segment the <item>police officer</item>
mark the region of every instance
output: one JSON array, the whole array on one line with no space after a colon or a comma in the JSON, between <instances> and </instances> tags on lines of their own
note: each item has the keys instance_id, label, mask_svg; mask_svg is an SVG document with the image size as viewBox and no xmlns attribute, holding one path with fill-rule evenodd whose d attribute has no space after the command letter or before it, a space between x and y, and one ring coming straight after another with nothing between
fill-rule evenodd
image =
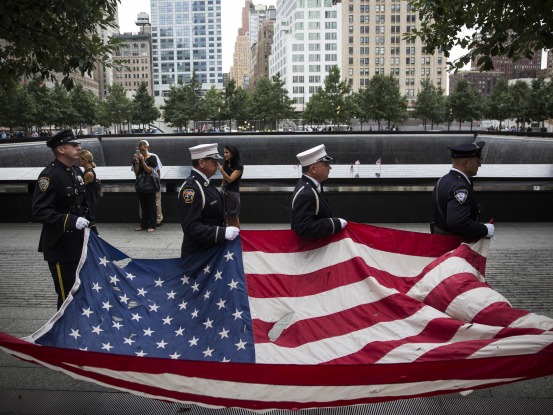
<instances>
[{"instance_id":1,"label":"police officer","mask_svg":"<svg viewBox=\"0 0 553 415\"><path fill-rule=\"evenodd\" d=\"M481 163L481 155L485 142L478 142L470 144L464 144L448 147L451 152L452 164L451 171L440 179L434 189L432 197L433 203L433 233L481 238L482 237L492 237L495 229L492 223L483 224L478 222L479 208L479 203L473 188L472 177L476 176Z\"/></svg>"},{"instance_id":2,"label":"police officer","mask_svg":"<svg viewBox=\"0 0 553 415\"><path fill-rule=\"evenodd\" d=\"M231 226L226 226L226 215L223 197L216 187L210 182L210 178L217 172L218 160L223 159L218 153L217 144L202 144L189 149L193 167L190 175L181 187L178 196L178 206L181 225L183 232L183 240L181 248L181 257L189 255L208 248L214 245L223 243L227 240L233 240L239 235L239 228Z\"/></svg>"},{"instance_id":3,"label":"police officer","mask_svg":"<svg viewBox=\"0 0 553 415\"><path fill-rule=\"evenodd\" d=\"M84 238L84 229L89 225L89 221L84 217L86 212L85 185L82 170L74 164L78 161L81 151L81 145L71 130L65 130L55 135L47 141L47 146L52 149L55 159L39 175L34 190L32 204L32 210L34 218L41 222L43 226L39 243L39 252L43 252L44 258L48 263L53 278L58 300L57 305L59 309L70 291L75 281L77 267L81 256Z\"/></svg>"},{"instance_id":4,"label":"police officer","mask_svg":"<svg viewBox=\"0 0 553 415\"><path fill-rule=\"evenodd\" d=\"M316 238L334 234L345 228L347 221L336 217L332 217L330 204L323 190L322 182L327 180L331 167L329 163L333 159L326 152L325 145L320 145L296 155L302 167L302 176L296 186L293 194L291 214L291 228L301 237Z\"/></svg>"}]
</instances>

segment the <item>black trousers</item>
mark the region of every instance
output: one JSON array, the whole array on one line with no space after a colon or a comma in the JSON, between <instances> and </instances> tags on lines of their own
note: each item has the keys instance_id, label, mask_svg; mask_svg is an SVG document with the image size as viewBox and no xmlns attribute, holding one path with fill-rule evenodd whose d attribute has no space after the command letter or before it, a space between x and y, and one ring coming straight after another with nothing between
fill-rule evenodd
<instances>
[{"instance_id":1,"label":"black trousers","mask_svg":"<svg viewBox=\"0 0 553 415\"><path fill-rule=\"evenodd\" d=\"M76 280L76 272L79 261L75 262L48 262L49 268L54 282L55 290L58 295L57 309L59 309L67 297Z\"/></svg>"},{"instance_id":2,"label":"black trousers","mask_svg":"<svg viewBox=\"0 0 553 415\"><path fill-rule=\"evenodd\" d=\"M156 193L143 193L137 192L138 197L142 211L141 228L145 229L152 228L156 228L157 219L156 206L155 201Z\"/></svg>"}]
</instances>

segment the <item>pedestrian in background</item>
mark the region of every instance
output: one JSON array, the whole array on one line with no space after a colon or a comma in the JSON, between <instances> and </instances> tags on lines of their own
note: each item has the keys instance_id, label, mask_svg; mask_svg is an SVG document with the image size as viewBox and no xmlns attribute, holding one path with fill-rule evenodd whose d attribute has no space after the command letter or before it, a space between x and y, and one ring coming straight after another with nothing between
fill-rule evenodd
<instances>
[{"instance_id":1,"label":"pedestrian in background","mask_svg":"<svg viewBox=\"0 0 553 415\"><path fill-rule=\"evenodd\" d=\"M47 141L47 146L52 149L55 159L40 173L34 189L32 203L32 212L34 217L43 224L38 251L43 252L44 258L48 263L58 297L57 305L59 309L67 297L76 279L76 272L82 252L84 237L84 229L89 225L89 221L85 218L86 209L85 184L82 170L74 164L79 160L81 145L71 130L65 130L55 135Z\"/></svg>"},{"instance_id":2,"label":"pedestrian in background","mask_svg":"<svg viewBox=\"0 0 553 415\"><path fill-rule=\"evenodd\" d=\"M84 178L86 199L88 208L88 212L86 216L90 223L89 224L90 229L97 234L99 234L96 224L96 208L101 192L100 182L95 171L96 165L93 160L93 156L91 152L87 150L82 150L80 154L79 161L80 166L84 169Z\"/></svg>"},{"instance_id":3,"label":"pedestrian in background","mask_svg":"<svg viewBox=\"0 0 553 415\"><path fill-rule=\"evenodd\" d=\"M134 155L132 164L134 172L137 178L137 186L143 177L149 180L146 181L152 182L156 180L155 175L155 170L157 166L157 158L148 152L149 147L147 141L141 140ZM145 230L150 233L154 232L156 228L156 210L155 199L159 186L155 189L150 186L148 189L142 189L137 187L136 189L142 213L140 226L134 230L139 231Z\"/></svg>"},{"instance_id":4,"label":"pedestrian in background","mask_svg":"<svg viewBox=\"0 0 553 415\"><path fill-rule=\"evenodd\" d=\"M241 162L239 151L234 145L226 145L224 148L224 152L223 156L225 161L223 165L218 164L218 169L221 173L223 177L221 187L225 200L227 219L227 225L240 228L239 214L240 212L240 181L243 174L244 168Z\"/></svg>"}]
</instances>

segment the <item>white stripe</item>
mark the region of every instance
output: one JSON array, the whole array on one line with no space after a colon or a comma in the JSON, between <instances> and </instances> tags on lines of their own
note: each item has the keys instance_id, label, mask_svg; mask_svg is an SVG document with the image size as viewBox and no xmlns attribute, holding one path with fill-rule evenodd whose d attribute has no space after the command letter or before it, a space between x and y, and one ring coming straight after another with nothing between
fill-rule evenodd
<instances>
[{"instance_id":1,"label":"white stripe","mask_svg":"<svg viewBox=\"0 0 553 415\"><path fill-rule=\"evenodd\" d=\"M437 343L407 343L395 348L377 362L375 363L387 363L408 362L413 362L431 350L459 342L477 340L482 340L493 339L496 334L503 328L501 327L496 327L479 324L465 324L458 329L456 333L449 341Z\"/></svg>"},{"instance_id":2,"label":"white stripe","mask_svg":"<svg viewBox=\"0 0 553 415\"><path fill-rule=\"evenodd\" d=\"M448 278L460 273L468 273L473 274L476 278L479 274L477 270L469 263L465 259L457 257L450 257L431 270L412 287L406 294L407 295L422 302L430 292Z\"/></svg>"},{"instance_id":3,"label":"white stripe","mask_svg":"<svg viewBox=\"0 0 553 415\"><path fill-rule=\"evenodd\" d=\"M273 274L300 275L316 271L320 269L341 263L357 257L362 258L368 266L387 271L393 275L409 277L416 276L429 264L436 258L421 257L387 252L374 249L360 243L356 243L349 238L347 238L314 250L294 253L271 253L256 251L243 253L244 270L246 274Z\"/></svg>"},{"instance_id":4,"label":"white stripe","mask_svg":"<svg viewBox=\"0 0 553 415\"><path fill-rule=\"evenodd\" d=\"M313 295L300 297L249 298L252 319L260 319L266 322L276 322L292 311L295 315L292 322L317 317L334 314L361 305L376 302L391 295L397 294L397 291L380 285L372 276L361 281Z\"/></svg>"},{"instance_id":5,"label":"white stripe","mask_svg":"<svg viewBox=\"0 0 553 415\"><path fill-rule=\"evenodd\" d=\"M77 368L83 370L101 374L115 379L128 380L143 385L166 390L225 399L250 400L265 402L320 402L320 403L368 398L405 397L431 391L447 391L452 392L463 389L469 389L482 385L520 380L521 378L488 379L484 380L460 379L388 384L341 386L308 386L261 384L226 381L181 376L173 374L151 374L145 375L141 373L107 370L84 366Z\"/></svg>"},{"instance_id":6,"label":"white stripe","mask_svg":"<svg viewBox=\"0 0 553 415\"><path fill-rule=\"evenodd\" d=\"M497 292L490 288L484 287L479 287L463 293L454 298L445 311L447 315L459 320L469 322L480 312L487 307L495 303L504 302L510 305L507 299Z\"/></svg>"},{"instance_id":7,"label":"white stripe","mask_svg":"<svg viewBox=\"0 0 553 415\"><path fill-rule=\"evenodd\" d=\"M553 319L544 316L532 313L525 315L514 321L508 326L511 328L533 328L543 330L553 330Z\"/></svg>"},{"instance_id":8,"label":"white stripe","mask_svg":"<svg viewBox=\"0 0 553 415\"><path fill-rule=\"evenodd\" d=\"M486 357L501 357L523 355L532 355L538 353L546 347L553 343L553 332L546 332L539 335L524 335L502 338L480 349L469 357L471 359Z\"/></svg>"},{"instance_id":9,"label":"white stripe","mask_svg":"<svg viewBox=\"0 0 553 415\"><path fill-rule=\"evenodd\" d=\"M322 386L270 385L216 380L188 377L165 373L157 374L145 374L140 372L116 371L87 366L65 365L68 367L99 374L109 377L115 380L121 380L158 389L218 398L267 402L317 402L321 403L368 398L375 399L390 397L408 397L428 392L443 391L453 392L463 389L471 389L478 386L522 380L525 378L501 378L481 380L476 379L466 380L461 379L370 385L340 386ZM32 361L54 370L65 373L74 378L90 381L100 385L106 385L122 391L127 391L140 396L147 396L157 398L163 397L167 400L175 402L184 402L177 399L159 394L154 395L116 386L74 373L67 369L52 365L41 361L35 357L0 347L7 352L22 359ZM196 402L192 402L202 406L209 406ZM248 408L249 403L243 406Z\"/></svg>"},{"instance_id":10,"label":"white stripe","mask_svg":"<svg viewBox=\"0 0 553 415\"><path fill-rule=\"evenodd\" d=\"M412 336L418 335L427 325L430 321L436 318L448 318L444 314L430 307L424 307L411 316L401 320L378 323L364 329L350 332L344 335L327 338L298 346L293 348L279 346L272 343L255 344L256 359L257 363L280 364L318 364L329 361L358 352L368 343L375 341L383 342L400 340ZM407 362L411 359L404 357L400 362Z\"/></svg>"}]
</instances>

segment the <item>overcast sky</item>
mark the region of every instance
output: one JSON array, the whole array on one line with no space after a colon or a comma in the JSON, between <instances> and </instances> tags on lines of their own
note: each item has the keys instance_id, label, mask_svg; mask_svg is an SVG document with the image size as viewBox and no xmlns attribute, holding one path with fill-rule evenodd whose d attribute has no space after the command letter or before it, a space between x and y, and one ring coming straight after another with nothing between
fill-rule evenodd
<instances>
[{"instance_id":1,"label":"overcast sky","mask_svg":"<svg viewBox=\"0 0 553 415\"><path fill-rule=\"evenodd\" d=\"M236 38L238 29L241 24L241 11L245 3L245 0L221 0L222 16L222 30L223 34L222 38L223 44L223 72L228 72L232 63L232 57L234 50L234 45ZM119 8L119 23L121 32L139 32L135 24L137 14L141 12L145 12L149 14L151 19L150 0L121 0ZM276 0L254 0L254 4L276 5Z\"/></svg>"}]
</instances>

